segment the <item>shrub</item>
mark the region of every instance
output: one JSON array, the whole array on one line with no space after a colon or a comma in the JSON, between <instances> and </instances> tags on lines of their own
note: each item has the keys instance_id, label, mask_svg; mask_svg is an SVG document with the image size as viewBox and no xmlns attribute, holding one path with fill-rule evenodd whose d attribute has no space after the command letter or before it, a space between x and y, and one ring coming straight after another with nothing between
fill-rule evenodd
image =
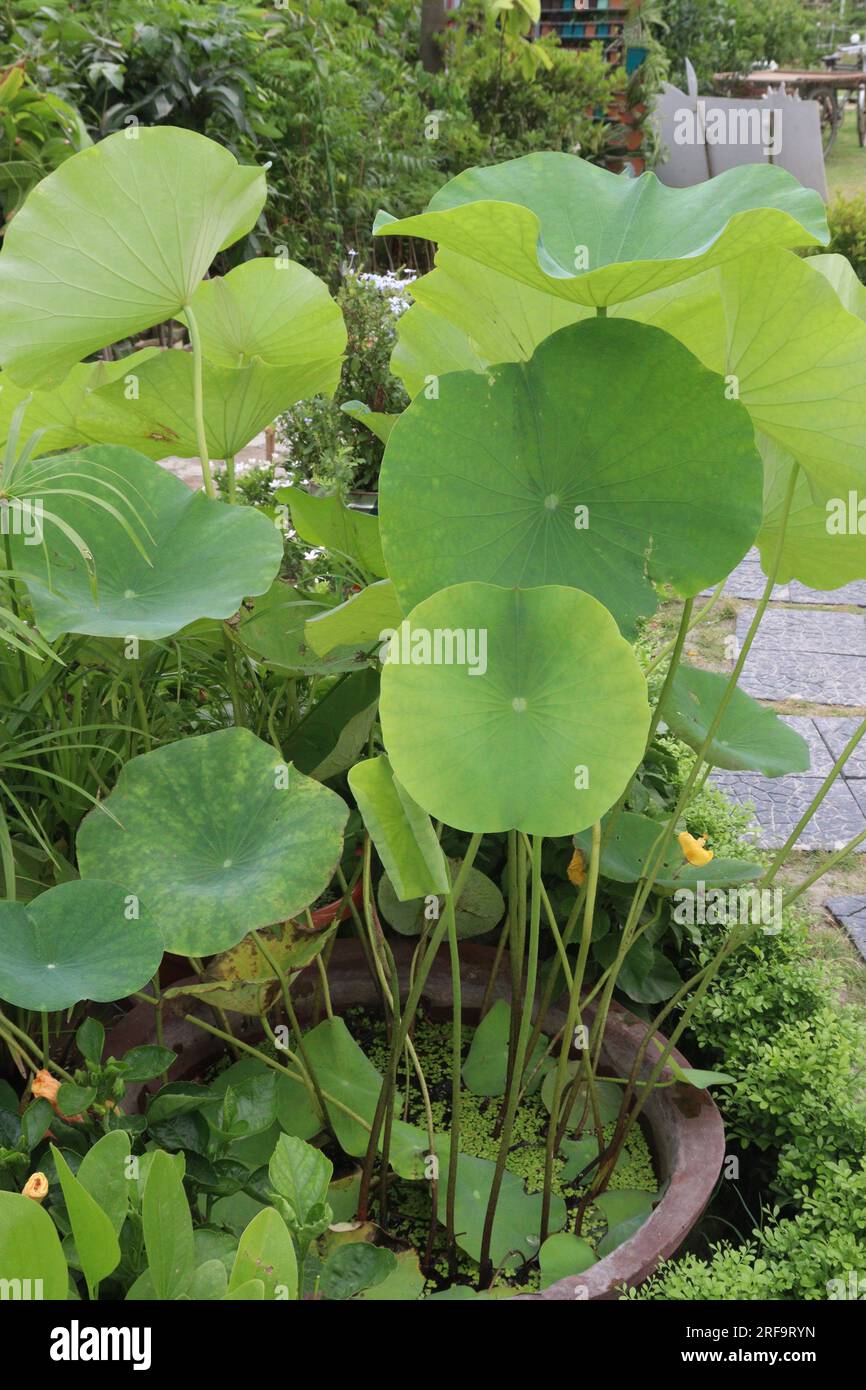
<instances>
[{"instance_id":1,"label":"shrub","mask_svg":"<svg viewBox=\"0 0 866 1390\"><path fill-rule=\"evenodd\" d=\"M395 337L395 319L408 303L405 297L408 282L393 276L365 276L347 273L336 296L344 315L348 337L340 384L334 398L317 397L300 403L282 416L277 429L280 442L289 452L288 466L296 481L306 480L329 489L376 489L384 445L364 424L355 421L340 408L345 402L360 401L373 411L387 414L401 412L409 401L400 382L390 374L389 361Z\"/></svg>"},{"instance_id":2,"label":"shrub","mask_svg":"<svg viewBox=\"0 0 866 1390\"><path fill-rule=\"evenodd\" d=\"M866 196L860 193L849 198L839 193L831 205L828 214L828 221L831 233L831 242L825 250L847 256L861 281L866 279Z\"/></svg>"}]
</instances>

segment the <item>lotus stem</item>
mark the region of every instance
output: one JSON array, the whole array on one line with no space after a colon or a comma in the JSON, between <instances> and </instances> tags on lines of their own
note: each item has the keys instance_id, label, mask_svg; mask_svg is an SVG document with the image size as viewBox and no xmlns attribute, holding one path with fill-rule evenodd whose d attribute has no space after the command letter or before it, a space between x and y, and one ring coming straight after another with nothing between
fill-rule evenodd
<instances>
[{"instance_id":1,"label":"lotus stem","mask_svg":"<svg viewBox=\"0 0 866 1390\"><path fill-rule=\"evenodd\" d=\"M567 1077L568 1056L571 1049L581 1009L581 994L591 940L599 874L601 842L601 824L597 821L592 828L592 848L587 874L587 887L579 952L569 995L568 1010L557 1065L546 1144L540 1239L546 1239L549 1221L553 1167L560 1140L560 1107ZM566 1113L570 1115L570 1096Z\"/></svg>"},{"instance_id":2,"label":"lotus stem","mask_svg":"<svg viewBox=\"0 0 866 1390\"><path fill-rule=\"evenodd\" d=\"M485 1218L479 1260L479 1286L483 1288L490 1282L493 1273L490 1252L495 1214L510 1148L519 1091L525 1062L536 990L541 904L541 857L543 836L537 835L532 838L529 938L524 994L511 1079L507 1091L507 1102L501 1130L500 1143ZM512 1015L516 1009L517 999L512 1000ZM522 891L525 896L525 877Z\"/></svg>"},{"instance_id":3,"label":"lotus stem","mask_svg":"<svg viewBox=\"0 0 866 1390\"><path fill-rule=\"evenodd\" d=\"M205 491L209 499L216 500L216 496L211 467L204 420L203 357L199 331L195 315L190 305L185 304L183 310L189 332L193 361L193 402L196 436Z\"/></svg>"}]
</instances>

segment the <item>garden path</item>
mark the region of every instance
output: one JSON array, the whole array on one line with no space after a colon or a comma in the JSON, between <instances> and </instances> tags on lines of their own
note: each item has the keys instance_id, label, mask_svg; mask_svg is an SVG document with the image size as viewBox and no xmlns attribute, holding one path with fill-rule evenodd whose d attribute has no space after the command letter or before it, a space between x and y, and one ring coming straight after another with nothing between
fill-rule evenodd
<instances>
[{"instance_id":1,"label":"garden path","mask_svg":"<svg viewBox=\"0 0 866 1390\"><path fill-rule=\"evenodd\" d=\"M812 754L810 771L772 779L753 773L715 772L712 779L732 800L754 806L756 842L769 849L783 845L857 726L866 715L866 580L829 592L812 589L796 581L775 587L772 600L744 666L739 685L760 702L793 707L797 712L781 716L805 738ZM802 851L836 850L866 827L866 747L861 747L847 762L842 774L796 845ZM866 895L850 894L829 899L826 904L866 959ZM765 585L756 550L745 558L728 579L723 593L738 600L757 601ZM738 610L736 630L737 643L743 641L755 610L749 601ZM857 850L866 852L866 841Z\"/></svg>"}]
</instances>

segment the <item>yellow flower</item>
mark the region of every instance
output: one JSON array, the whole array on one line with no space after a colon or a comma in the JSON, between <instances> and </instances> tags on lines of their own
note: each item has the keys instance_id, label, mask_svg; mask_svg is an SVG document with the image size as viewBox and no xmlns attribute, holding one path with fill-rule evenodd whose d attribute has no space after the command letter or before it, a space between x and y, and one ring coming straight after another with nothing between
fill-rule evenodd
<instances>
[{"instance_id":1,"label":"yellow flower","mask_svg":"<svg viewBox=\"0 0 866 1390\"><path fill-rule=\"evenodd\" d=\"M695 838L688 831L683 831L678 834L678 839L682 852L688 863L694 866L703 866L710 862L714 856L712 850L705 849L706 841L706 836Z\"/></svg>"},{"instance_id":2,"label":"yellow flower","mask_svg":"<svg viewBox=\"0 0 866 1390\"><path fill-rule=\"evenodd\" d=\"M567 876L570 882L576 886L580 886L584 884L586 880L586 870L584 858L582 852L578 849L576 849L568 866L567 871Z\"/></svg>"},{"instance_id":3,"label":"yellow flower","mask_svg":"<svg viewBox=\"0 0 866 1390\"><path fill-rule=\"evenodd\" d=\"M49 1184L46 1175L41 1172L36 1172L28 1178L21 1194L41 1204L49 1192Z\"/></svg>"}]
</instances>

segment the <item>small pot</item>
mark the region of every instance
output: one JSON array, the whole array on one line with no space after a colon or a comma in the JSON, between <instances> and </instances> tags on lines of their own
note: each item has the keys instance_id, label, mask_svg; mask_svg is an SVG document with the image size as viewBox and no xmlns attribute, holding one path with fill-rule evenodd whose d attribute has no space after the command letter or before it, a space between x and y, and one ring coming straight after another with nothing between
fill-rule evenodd
<instances>
[{"instance_id":1,"label":"small pot","mask_svg":"<svg viewBox=\"0 0 866 1390\"><path fill-rule=\"evenodd\" d=\"M515 1296L521 1300L617 1300L621 1286L637 1286L678 1249L701 1215L715 1187L726 1149L722 1119L709 1093L681 1082L653 1091L643 1111L660 1180L668 1184L663 1198L637 1233L582 1275L562 1279L541 1292ZM360 944L353 938L336 942L328 967L329 988L336 1015L356 1006L374 1009L380 1004L378 987L370 975ZM172 1081L199 1079L222 1054L222 1044L180 1017L167 1015L164 1021L164 1043L180 1054L170 1073ZM602 1067L620 1076L628 1074L645 1032L645 1023L613 1001L609 1011L601 1057ZM460 949L463 1015L467 1022L477 1021L495 955L491 947L464 942ZM137 1003L110 1033L108 1051L115 1056L154 1038L153 1006ZM451 1016L452 998L449 954L446 947L436 957L421 998L428 1016L445 1020ZM302 971L292 990L300 1022L307 1023L311 1017L317 982L316 973ZM413 944L406 941L391 942L404 998L407 993ZM510 999L510 973L507 960L502 960L491 998ZM563 1001L549 1009L544 1027L553 1033L566 1022L566 1007ZM255 1019L239 1018L235 1034L246 1042L261 1036ZM641 1065L640 1076L648 1076L656 1059L648 1054ZM148 1087L141 1087L130 1098L140 1104ZM681 1067L690 1065L676 1049L671 1055ZM591 1022L596 1009L591 1004L584 1012L584 1020ZM657 1033L656 1042L663 1047L665 1038ZM661 1079L672 1079L667 1068Z\"/></svg>"}]
</instances>

